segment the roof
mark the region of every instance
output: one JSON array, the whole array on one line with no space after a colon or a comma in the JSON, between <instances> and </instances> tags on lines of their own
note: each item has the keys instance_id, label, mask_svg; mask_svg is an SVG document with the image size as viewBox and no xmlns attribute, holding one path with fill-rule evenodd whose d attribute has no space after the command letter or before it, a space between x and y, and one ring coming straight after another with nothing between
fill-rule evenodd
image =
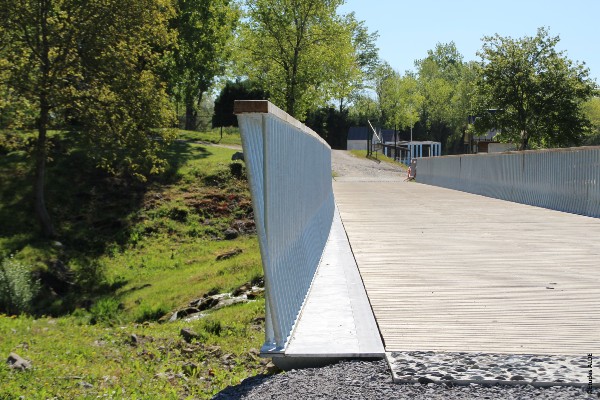
<instances>
[{"instance_id":1,"label":"roof","mask_svg":"<svg viewBox=\"0 0 600 400\"><path fill-rule=\"evenodd\" d=\"M348 133L347 140L362 140L366 141L368 139L369 129L368 127L350 127ZM394 142L394 130L388 129L383 129L381 132L383 142Z\"/></svg>"}]
</instances>

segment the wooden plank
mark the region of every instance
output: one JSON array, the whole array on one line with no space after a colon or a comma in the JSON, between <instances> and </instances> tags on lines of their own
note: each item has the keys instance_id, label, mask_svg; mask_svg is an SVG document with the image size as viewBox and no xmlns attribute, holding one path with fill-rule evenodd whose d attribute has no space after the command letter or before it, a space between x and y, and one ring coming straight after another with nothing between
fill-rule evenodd
<instances>
[{"instance_id":1,"label":"wooden plank","mask_svg":"<svg viewBox=\"0 0 600 400\"><path fill-rule=\"evenodd\" d=\"M333 182L336 200L376 317L387 351L458 351L577 355L600 352L600 237L600 220L415 183Z\"/></svg>"}]
</instances>

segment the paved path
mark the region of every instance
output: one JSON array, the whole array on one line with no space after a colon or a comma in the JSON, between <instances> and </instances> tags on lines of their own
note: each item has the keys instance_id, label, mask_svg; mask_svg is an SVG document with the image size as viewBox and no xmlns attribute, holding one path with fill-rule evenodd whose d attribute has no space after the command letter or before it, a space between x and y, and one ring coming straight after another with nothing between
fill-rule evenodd
<instances>
[{"instance_id":1,"label":"paved path","mask_svg":"<svg viewBox=\"0 0 600 400\"><path fill-rule=\"evenodd\" d=\"M349 182L333 182L336 200L385 343L386 351L422 350L554 354L575 354L600 353L600 220L533 207L415 183Z\"/></svg>"}]
</instances>

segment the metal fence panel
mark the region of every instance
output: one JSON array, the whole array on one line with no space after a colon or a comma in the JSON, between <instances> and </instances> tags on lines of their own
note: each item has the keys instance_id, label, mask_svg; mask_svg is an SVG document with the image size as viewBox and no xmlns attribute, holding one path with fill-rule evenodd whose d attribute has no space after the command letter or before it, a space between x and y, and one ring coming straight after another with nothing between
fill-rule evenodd
<instances>
[{"instance_id":1,"label":"metal fence panel","mask_svg":"<svg viewBox=\"0 0 600 400\"><path fill-rule=\"evenodd\" d=\"M265 277L267 308L267 332L263 352L283 352L300 312L320 261L333 222L334 206L331 173L331 149L319 136L268 102L262 103L265 108L258 107L259 112L248 112L236 101L237 111L252 197Z\"/></svg>"},{"instance_id":2,"label":"metal fence panel","mask_svg":"<svg viewBox=\"0 0 600 400\"><path fill-rule=\"evenodd\" d=\"M600 218L600 147L580 147L574 148L470 155L420 158L417 164L417 181L423 183L535 206Z\"/></svg>"}]
</instances>

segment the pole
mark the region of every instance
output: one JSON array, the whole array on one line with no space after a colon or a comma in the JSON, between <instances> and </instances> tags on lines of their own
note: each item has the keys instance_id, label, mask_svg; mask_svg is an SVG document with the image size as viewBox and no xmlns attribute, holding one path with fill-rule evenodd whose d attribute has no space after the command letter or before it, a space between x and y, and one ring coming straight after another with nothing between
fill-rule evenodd
<instances>
[{"instance_id":1,"label":"pole","mask_svg":"<svg viewBox=\"0 0 600 400\"><path fill-rule=\"evenodd\" d=\"M396 125L394 125L394 161L398 160L397 159L397 134Z\"/></svg>"}]
</instances>

